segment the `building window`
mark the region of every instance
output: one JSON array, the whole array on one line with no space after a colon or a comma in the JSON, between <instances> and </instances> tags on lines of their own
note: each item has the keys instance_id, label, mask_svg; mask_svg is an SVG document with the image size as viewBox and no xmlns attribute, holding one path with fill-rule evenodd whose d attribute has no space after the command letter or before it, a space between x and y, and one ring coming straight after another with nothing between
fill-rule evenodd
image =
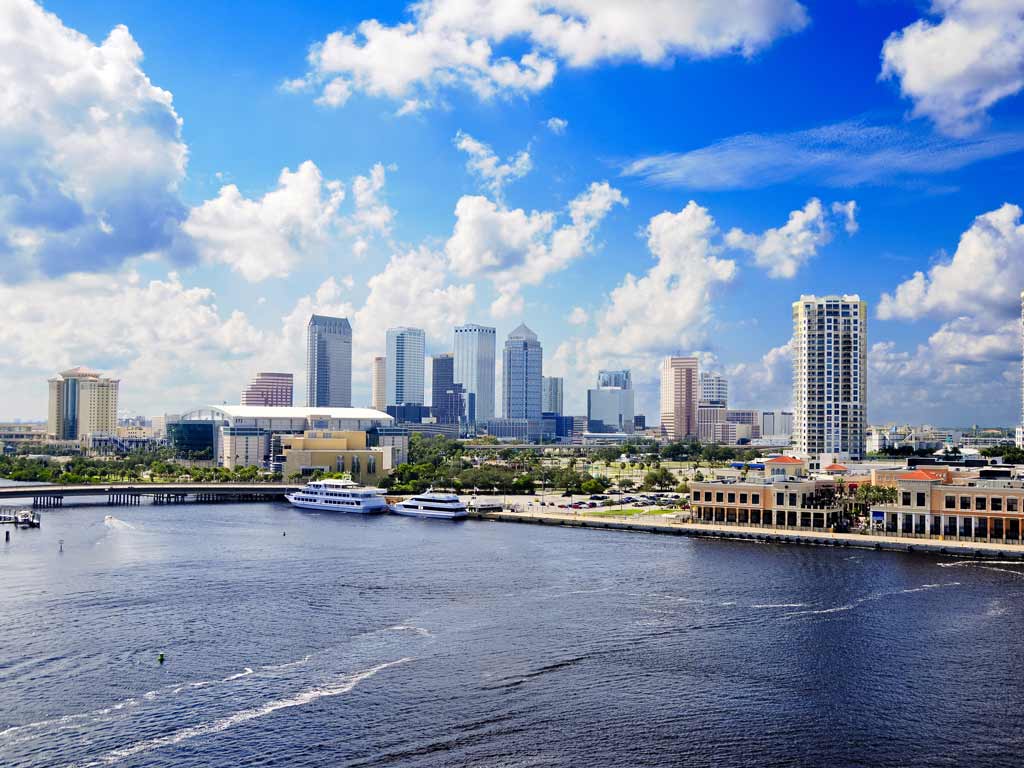
<instances>
[{"instance_id":1,"label":"building window","mask_svg":"<svg viewBox=\"0 0 1024 768\"><path fill-rule=\"evenodd\" d=\"M784 493L778 492L780 493L776 493L776 502L777 506L784 506L785 502L784 501Z\"/></svg>"},{"instance_id":2,"label":"building window","mask_svg":"<svg viewBox=\"0 0 1024 768\"><path fill-rule=\"evenodd\" d=\"M1008 497L1006 500L1006 512L1018 512L1018 497Z\"/></svg>"},{"instance_id":3,"label":"building window","mask_svg":"<svg viewBox=\"0 0 1024 768\"><path fill-rule=\"evenodd\" d=\"M797 493L789 493L789 506L793 507L797 507Z\"/></svg>"},{"instance_id":4,"label":"building window","mask_svg":"<svg viewBox=\"0 0 1024 768\"><path fill-rule=\"evenodd\" d=\"M924 492L917 492L916 497L916 507L923 507L927 506L926 495Z\"/></svg>"},{"instance_id":5,"label":"building window","mask_svg":"<svg viewBox=\"0 0 1024 768\"><path fill-rule=\"evenodd\" d=\"M760 503L760 501L759 494L756 493L751 495L751 503L755 505L761 504Z\"/></svg>"},{"instance_id":6,"label":"building window","mask_svg":"<svg viewBox=\"0 0 1024 768\"><path fill-rule=\"evenodd\" d=\"M975 498L975 509L978 511L985 511L987 506L986 501L986 497L980 496Z\"/></svg>"},{"instance_id":7,"label":"building window","mask_svg":"<svg viewBox=\"0 0 1024 768\"><path fill-rule=\"evenodd\" d=\"M736 496L735 493L729 493L727 499L728 503L733 504L734 504L736 500Z\"/></svg>"},{"instance_id":8,"label":"building window","mask_svg":"<svg viewBox=\"0 0 1024 768\"><path fill-rule=\"evenodd\" d=\"M945 509L949 509L952 510L956 508L956 500L955 496L949 495L945 495Z\"/></svg>"},{"instance_id":9,"label":"building window","mask_svg":"<svg viewBox=\"0 0 1024 768\"><path fill-rule=\"evenodd\" d=\"M739 503L742 504L747 504L748 502L748 494L744 493L740 493L739 496Z\"/></svg>"},{"instance_id":10,"label":"building window","mask_svg":"<svg viewBox=\"0 0 1024 768\"><path fill-rule=\"evenodd\" d=\"M960 496L960 510L971 510L971 501L970 497L964 496Z\"/></svg>"},{"instance_id":11,"label":"building window","mask_svg":"<svg viewBox=\"0 0 1024 768\"><path fill-rule=\"evenodd\" d=\"M721 492L716 492L716 496L715 501L718 502L722 502L724 498L724 494Z\"/></svg>"},{"instance_id":12,"label":"building window","mask_svg":"<svg viewBox=\"0 0 1024 768\"><path fill-rule=\"evenodd\" d=\"M901 505L908 508L911 504L911 492L907 491L903 491L901 494Z\"/></svg>"},{"instance_id":13,"label":"building window","mask_svg":"<svg viewBox=\"0 0 1024 768\"><path fill-rule=\"evenodd\" d=\"M992 497L991 500L991 511L995 512L1002 511L1003 505L1003 499L1000 497Z\"/></svg>"}]
</instances>

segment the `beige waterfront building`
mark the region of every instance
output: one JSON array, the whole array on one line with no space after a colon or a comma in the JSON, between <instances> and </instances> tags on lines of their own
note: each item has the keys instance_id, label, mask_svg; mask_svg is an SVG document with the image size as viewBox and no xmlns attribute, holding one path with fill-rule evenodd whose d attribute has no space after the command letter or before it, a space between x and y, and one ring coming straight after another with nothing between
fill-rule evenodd
<instances>
[{"instance_id":1,"label":"beige waterfront building","mask_svg":"<svg viewBox=\"0 0 1024 768\"><path fill-rule=\"evenodd\" d=\"M698 435L697 413L700 396L700 388L698 359L694 357L683 357L671 356L663 361L661 372L660 401L660 419L662 436L670 440L695 439Z\"/></svg>"},{"instance_id":2,"label":"beige waterfront building","mask_svg":"<svg viewBox=\"0 0 1024 768\"><path fill-rule=\"evenodd\" d=\"M57 440L80 440L89 435L116 435L117 425L119 380L103 377L99 373L83 367L77 367L62 372L49 380L48 435Z\"/></svg>"},{"instance_id":3,"label":"beige waterfront building","mask_svg":"<svg viewBox=\"0 0 1024 768\"><path fill-rule=\"evenodd\" d=\"M349 473L354 481L366 485L375 484L391 473L395 465L394 458L395 448L388 446L368 446L366 431L307 431L300 435L286 435L281 437L284 460L283 474L286 478L296 475L308 475L318 471L327 473L342 472Z\"/></svg>"},{"instance_id":4,"label":"beige waterfront building","mask_svg":"<svg viewBox=\"0 0 1024 768\"><path fill-rule=\"evenodd\" d=\"M861 460L865 454L867 419L867 304L856 295L824 296L805 295L793 304L794 417L793 422L794 453L809 460L812 471L838 460Z\"/></svg>"}]
</instances>

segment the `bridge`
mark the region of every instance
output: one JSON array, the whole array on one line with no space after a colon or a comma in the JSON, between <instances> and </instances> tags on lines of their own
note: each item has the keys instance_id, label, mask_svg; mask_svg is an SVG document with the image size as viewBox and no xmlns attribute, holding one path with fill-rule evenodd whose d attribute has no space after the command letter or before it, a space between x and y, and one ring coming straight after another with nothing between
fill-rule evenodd
<instances>
[{"instance_id":1,"label":"bridge","mask_svg":"<svg viewBox=\"0 0 1024 768\"><path fill-rule=\"evenodd\" d=\"M52 484L0 486L0 503L9 500L31 498L33 508L54 508L63 507L65 498L85 498L106 497L106 503L111 506L122 506L140 505L146 498L157 504L244 502L282 501L286 493L292 493L302 488L301 484L249 483L186 483L136 483L61 485Z\"/></svg>"}]
</instances>

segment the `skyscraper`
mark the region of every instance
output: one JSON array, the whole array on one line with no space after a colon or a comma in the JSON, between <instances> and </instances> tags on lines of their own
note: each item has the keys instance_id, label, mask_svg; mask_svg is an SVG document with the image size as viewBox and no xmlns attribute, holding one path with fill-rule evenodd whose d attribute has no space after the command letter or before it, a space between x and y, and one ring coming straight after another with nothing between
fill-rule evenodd
<instances>
[{"instance_id":1,"label":"skyscraper","mask_svg":"<svg viewBox=\"0 0 1024 768\"><path fill-rule=\"evenodd\" d=\"M542 412L541 396L542 392L543 351L537 337L529 328L522 324L509 334L505 343L503 358L503 417L508 418L540 420Z\"/></svg>"},{"instance_id":2,"label":"skyscraper","mask_svg":"<svg viewBox=\"0 0 1024 768\"><path fill-rule=\"evenodd\" d=\"M698 361L696 357L668 357L663 362L661 371L660 406L661 432L664 437L673 440L693 439L697 437L697 414L700 392L698 372Z\"/></svg>"},{"instance_id":3,"label":"skyscraper","mask_svg":"<svg viewBox=\"0 0 1024 768\"><path fill-rule=\"evenodd\" d=\"M629 370L603 370L598 373L597 388L588 390L588 429L592 432L615 432L632 433L634 429L634 393L631 387L631 375Z\"/></svg>"},{"instance_id":4,"label":"skyscraper","mask_svg":"<svg viewBox=\"0 0 1024 768\"><path fill-rule=\"evenodd\" d=\"M1021 332L1022 356L1022 371L1021 414L1019 424L1016 430L1016 446L1019 448L1024 448L1024 290L1021 293L1021 302L1022 306L1021 315L1021 324L1020 328Z\"/></svg>"},{"instance_id":5,"label":"skyscraper","mask_svg":"<svg viewBox=\"0 0 1024 768\"><path fill-rule=\"evenodd\" d=\"M384 412L387 404L386 395L386 357L382 356L375 356L372 361L371 376L371 408Z\"/></svg>"},{"instance_id":6,"label":"skyscraper","mask_svg":"<svg viewBox=\"0 0 1024 768\"><path fill-rule=\"evenodd\" d=\"M867 414L867 304L855 295L817 297L810 294L793 303L794 406L793 435L795 453L810 461L810 469L817 469L816 463L822 460L830 461L834 458L861 459L865 453Z\"/></svg>"},{"instance_id":7,"label":"skyscraper","mask_svg":"<svg viewBox=\"0 0 1024 768\"><path fill-rule=\"evenodd\" d=\"M702 403L710 406L727 407L728 395L728 380L719 374L707 372L700 372L700 378L701 394L700 399Z\"/></svg>"},{"instance_id":8,"label":"skyscraper","mask_svg":"<svg viewBox=\"0 0 1024 768\"><path fill-rule=\"evenodd\" d=\"M258 372L241 395L241 404L259 406L293 406L293 374L289 373L263 372Z\"/></svg>"},{"instance_id":9,"label":"skyscraper","mask_svg":"<svg viewBox=\"0 0 1024 768\"><path fill-rule=\"evenodd\" d=\"M542 380L542 412L562 415L564 407L564 382L562 377L549 377L545 376Z\"/></svg>"},{"instance_id":10,"label":"skyscraper","mask_svg":"<svg viewBox=\"0 0 1024 768\"><path fill-rule=\"evenodd\" d=\"M454 355L451 353L443 353L432 356L432 394L435 392L443 392L449 389L455 383L454 374Z\"/></svg>"},{"instance_id":11,"label":"skyscraper","mask_svg":"<svg viewBox=\"0 0 1024 768\"><path fill-rule=\"evenodd\" d=\"M455 382L463 385L471 411L467 415L470 421L484 421L495 418L495 360L496 332L494 328L472 324L468 324L454 328L454 372Z\"/></svg>"},{"instance_id":12,"label":"skyscraper","mask_svg":"<svg viewBox=\"0 0 1024 768\"><path fill-rule=\"evenodd\" d=\"M458 424L465 418L466 402L464 387L454 382L454 356L451 352L432 356L432 385L431 412L439 424Z\"/></svg>"},{"instance_id":13,"label":"skyscraper","mask_svg":"<svg viewBox=\"0 0 1024 768\"><path fill-rule=\"evenodd\" d=\"M617 388L625 390L631 390L631 372L627 369L623 370L602 370L598 371L597 388Z\"/></svg>"},{"instance_id":14,"label":"skyscraper","mask_svg":"<svg viewBox=\"0 0 1024 768\"><path fill-rule=\"evenodd\" d=\"M425 335L422 329L407 327L396 327L387 330L387 352L386 356L387 380L386 398L388 405L424 405L424 381Z\"/></svg>"},{"instance_id":15,"label":"skyscraper","mask_svg":"<svg viewBox=\"0 0 1024 768\"><path fill-rule=\"evenodd\" d=\"M352 330L348 319L313 314L307 327L307 407L351 407L352 355Z\"/></svg>"},{"instance_id":16,"label":"skyscraper","mask_svg":"<svg viewBox=\"0 0 1024 768\"><path fill-rule=\"evenodd\" d=\"M49 380L48 434L59 440L78 440L90 434L99 435L112 435L116 434L119 387L119 380L107 378L82 366L62 372Z\"/></svg>"}]
</instances>

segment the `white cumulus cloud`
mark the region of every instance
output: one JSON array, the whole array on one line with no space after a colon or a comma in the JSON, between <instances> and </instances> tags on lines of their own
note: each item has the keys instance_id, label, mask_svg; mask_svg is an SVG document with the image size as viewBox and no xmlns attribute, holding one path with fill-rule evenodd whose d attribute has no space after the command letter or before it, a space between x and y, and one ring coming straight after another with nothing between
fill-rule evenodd
<instances>
[{"instance_id":1,"label":"white cumulus cloud","mask_svg":"<svg viewBox=\"0 0 1024 768\"><path fill-rule=\"evenodd\" d=\"M217 196L192 209L184 227L206 261L228 265L250 281L257 282L273 277L286 277L300 261L304 253L324 243L339 222L339 208L345 196L343 186L339 181L324 180L318 167L311 161L304 161L295 172L282 169L277 187L259 199L245 198L234 184L223 186Z\"/></svg>"},{"instance_id":2,"label":"white cumulus cloud","mask_svg":"<svg viewBox=\"0 0 1024 768\"><path fill-rule=\"evenodd\" d=\"M766 270L771 278L793 278L804 264L817 254L818 250L832 240L832 232L828 216L820 200L813 197L803 208L791 212L786 224L778 228L769 228L759 235L747 233L738 228L733 229L726 235L726 242L733 248L749 251L753 256L756 265ZM855 217L856 201L833 204L832 211L843 218L846 231L851 235L858 231Z\"/></svg>"},{"instance_id":3,"label":"white cumulus cloud","mask_svg":"<svg viewBox=\"0 0 1024 768\"><path fill-rule=\"evenodd\" d=\"M569 324L576 326L585 325L589 320L589 314L583 307L575 306L566 319Z\"/></svg>"},{"instance_id":4,"label":"white cumulus cloud","mask_svg":"<svg viewBox=\"0 0 1024 768\"><path fill-rule=\"evenodd\" d=\"M455 138L456 147L469 155L467 170L478 177L497 199L501 199L504 186L509 181L524 177L532 168L532 163L528 148L520 151L503 162L495 153L491 147L466 133L459 131Z\"/></svg>"},{"instance_id":5,"label":"white cumulus cloud","mask_svg":"<svg viewBox=\"0 0 1024 768\"><path fill-rule=\"evenodd\" d=\"M445 248L450 268L461 277L486 276L493 282L500 295L491 307L495 317L506 317L521 311L520 287L524 285L538 285L548 276L562 270L594 248L594 232L614 206L629 203L622 193L605 182L594 183L568 204L569 221L556 229L557 213L509 209L483 196L463 196L455 206L456 224Z\"/></svg>"},{"instance_id":6,"label":"white cumulus cloud","mask_svg":"<svg viewBox=\"0 0 1024 768\"><path fill-rule=\"evenodd\" d=\"M0 274L22 277L36 273L58 275L80 270L117 268L125 259L169 248L186 211L177 194L187 164L187 149L181 138L181 121L173 107L171 93L152 84L141 68L142 52L125 26L116 26L99 46L58 19L29 0L8 0L0 4L0 159Z\"/></svg>"},{"instance_id":7,"label":"white cumulus cloud","mask_svg":"<svg viewBox=\"0 0 1024 768\"><path fill-rule=\"evenodd\" d=\"M563 373L574 372L573 379L590 379L602 367L630 367L639 381L655 377L660 359L667 354L698 349L705 340L708 326L713 317L713 298L717 288L732 281L737 272L736 262L722 257L723 247L718 227L707 209L692 201L678 212L663 212L651 218L646 231L648 249L656 261L646 273L638 277L630 273L610 292L604 305L592 312L593 330L588 337L562 342L551 361L553 370Z\"/></svg>"},{"instance_id":8,"label":"white cumulus cloud","mask_svg":"<svg viewBox=\"0 0 1024 768\"><path fill-rule=\"evenodd\" d=\"M902 94L913 101L915 116L928 117L941 131L954 135L963 135L977 130L984 122L988 109L998 102L1019 92L1024 88L1024 0L932 0L930 18L920 19L889 37L883 45L881 78L898 80Z\"/></svg>"},{"instance_id":9,"label":"white cumulus cloud","mask_svg":"<svg viewBox=\"0 0 1024 768\"><path fill-rule=\"evenodd\" d=\"M558 117L551 117L544 123L550 132L557 135L563 135L568 127L568 120Z\"/></svg>"},{"instance_id":10,"label":"white cumulus cloud","mask_svg":"<svg viewBox=\"0 0 1024 768\"><path fill-rule=\"evenodd\" d=\"M679 56L704 58L732 54L750 56L781 36L801 29L809 22L805 8L796 0L741 0L728 4L704 0L683 3L676 0L634 0L625 13L622 4L611 0L426 0L409 5L409 19L391 25L368 18L349 31L335 31L309 50L309 72L299 80L286 83L287 88L318 87L320 104L340 107L357 91L402 102L401 112L412 112L433 101L433 94L444 88L463 87L486 99L498 94L537 92L551 84L559 66L586 67L610 61L632 60L655 66Z\"/></svg>"},{"instance_id":11,"label":"white cumulus cloud","mask_svg":"<svg viewBox=\"0 0 1024 768\"><path fill-rule=\"evenodd\" d=\"M926 273L919 271L902 283L891 293L883 293L878 308L878 316L883 319L915 319L929 315L948 318L957 317L968 310L1003 318L1015 316L1020 310L1020 292L1024 284L1024 226L1021 222L1022 210L1018 205L1004 204L999 208L977 217L969 228L962 234L957 248L952 258L937 263Z\"/></svg>"}]
</instances>

